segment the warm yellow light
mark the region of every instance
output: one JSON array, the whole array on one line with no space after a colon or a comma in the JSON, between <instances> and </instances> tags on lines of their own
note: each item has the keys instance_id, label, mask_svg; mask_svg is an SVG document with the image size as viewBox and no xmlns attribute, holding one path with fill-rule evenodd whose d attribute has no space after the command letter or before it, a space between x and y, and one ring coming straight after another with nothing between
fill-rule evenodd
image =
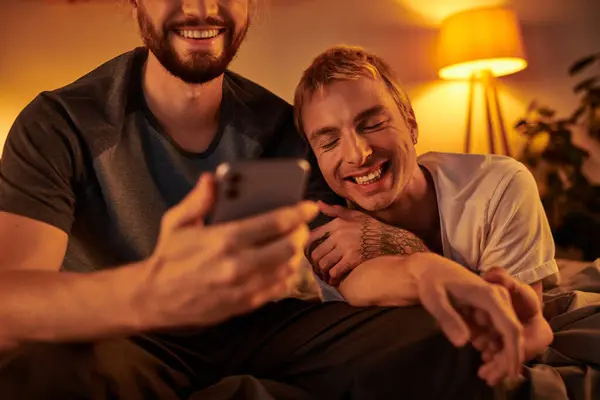
<instances>
[{"instance_id":1,"label":"warm yellow light","mask_svg":"<svg viewBox=\"0 0 600 400\"><path fill-rule=\"evenodd\" d=\"M427 26L439 27L443 20L452 15L462 11L475 8L492 7L498 7L506 4L509 0L393 0L402 6L403 10L407 10L414 13L417 18L419 23L425 24Z\"/></svg>"},{"instance_id":2,"label":"warm yellow light","mask_svg":"<svg viewBox=\"0 0 600 400\"><path fill-rule=\"evenodd\" d=\"M464 79L485 70L496 76L503 76L518 72L527 67L527 63L519 25L515 13L510 9L498 7L490 8L475 9L458 13L443 21L441 29L439 45L439 76L444 79Z\"/></svg>"},{"instance_id":3,"label":"warm yellow light","mask_svg":"<svg viewBox=\"0 0 600 400\"><path fill-rule=\"evenodd\" d=\"M524 59L515 57L513 58L508 57L504 58L498 58L478 60L474 61L461 63L442 68L439 72L439 76L443 79L467 79L474 74L477 75L483 71L489 71L496 77L508 75L521 71L527 67L527 63Z\"/></svg>"}]
</instances>

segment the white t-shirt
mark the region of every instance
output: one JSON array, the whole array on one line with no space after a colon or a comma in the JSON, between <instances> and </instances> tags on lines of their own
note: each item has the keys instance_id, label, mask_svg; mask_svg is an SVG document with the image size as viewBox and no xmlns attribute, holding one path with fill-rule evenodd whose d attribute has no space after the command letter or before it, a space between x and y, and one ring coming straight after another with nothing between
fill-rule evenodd
<instances>
[{"instance_id":1,"label":"white t-shirt","mask_svg":"<svg viewBox=\"0 0 600 400\"><path fill-rule=\"evenodd\" d=\"M429 152L419 157L417 162L429 171L434 181L440 217L441 237L444 256L474 271L482 272L494 266L504 267L513 276L526 283L531 284L557 273L559 269L555 260L555 248L553 238L534 178L523 164L509 157L493 155L461 154ZM325 300L339 300L339 294L320 281Z\"/></svg>"}]
</instances>

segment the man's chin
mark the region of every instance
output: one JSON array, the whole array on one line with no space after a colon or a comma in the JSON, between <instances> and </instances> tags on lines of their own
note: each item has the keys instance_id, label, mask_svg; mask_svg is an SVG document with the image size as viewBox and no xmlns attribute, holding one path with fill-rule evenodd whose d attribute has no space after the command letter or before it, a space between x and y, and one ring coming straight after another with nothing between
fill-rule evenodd
<instances>
[{"instance_id":1,"label":"man's chin","mask_svg":"<svg viewBox=\"0 0 600 400\"><path fill-rule=\"evenodd\" d=\"M350 201L361 209L369 213L373 213L385 210L394 202L390 200L390 196L386 196L386 194L377 194L379 195L367 196L369 197L361 196L357 196L351 199Z\"/></svg>"},{"instance_id":2,"label":"man's chin","mask_svg":"<svg viewBox=\"0 0 600 400\"><path fill-rule=\"evenodd\" d=\"M169 73L186 83L191 84L203 84L211 81L223 74L226 69L226 63L216 60L213 62L208 62L203 64L190 62L182 63L182 62L167 64L169 63L162 63Z\"/></svg>"}]
</instances>

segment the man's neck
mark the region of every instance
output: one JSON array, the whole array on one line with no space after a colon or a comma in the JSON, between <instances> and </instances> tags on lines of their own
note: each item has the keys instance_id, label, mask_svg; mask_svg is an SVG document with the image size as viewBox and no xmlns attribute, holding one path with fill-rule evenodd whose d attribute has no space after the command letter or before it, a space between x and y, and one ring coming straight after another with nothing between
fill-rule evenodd
<instances>
[{"instance_id":1,"label":"man's neck","mask_svg":"<svg viewBox=\"0 0 600 400\"><path fill-rule=\"evenodd\" d=\"M170 74L155 57L150 51L143 73L143 90L148 107L163 129L180 147L191 152L202 152L207 149L218 131L222 97L223 75L209 82L201 84L188 84Z\"/></svg>"},{"instance_id":2,"label":"man's neck","mask_svg":"<svg viewBox=\"0 0 600 400\"><path fill-rule=\"evenodd\" d=\"M417 167L412 178L408 183L401 198L396 200L390 207L375 214L375 217L386 223L408 230L420 237L424 239L428 239L437 234L439 227L439 214L435 186L432 178L427 170Z\"/></svg>"}]
</instances>

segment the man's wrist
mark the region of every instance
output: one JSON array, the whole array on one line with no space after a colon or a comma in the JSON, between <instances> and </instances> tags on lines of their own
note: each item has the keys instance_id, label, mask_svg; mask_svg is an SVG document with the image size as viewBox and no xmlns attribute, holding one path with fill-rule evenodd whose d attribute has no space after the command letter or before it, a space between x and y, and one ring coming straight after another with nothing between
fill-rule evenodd
<instances>
[{"instance_id":1,"label":"man's wrist","mask_svg":"<svg viewBox=\"0 0 600 400\"><path fill-rule=\"evenodd\" d=\"M163 328L166 324L164 320L162 309L165 305L156 299L156 294L151 288L150 282L151 264L155 261L149 260L145 260L125 267L123 271L126 285L123 285L125 304L127 319L131 329L141 332L150 330Z\"/></svg>"},{"instance_id":2,"label":"man's wrist","mask_svg":"<svg viewBox=\"0 0 600 400\"><path fill-rule=\"evenodd\" d=\"M418 284L426 275L430 274L437 264L435 258L438 257L436 254L424 252L418 252L406 257L408 262L407 265L408 270L411 277Z\"/></svg>"}]
</instances>

